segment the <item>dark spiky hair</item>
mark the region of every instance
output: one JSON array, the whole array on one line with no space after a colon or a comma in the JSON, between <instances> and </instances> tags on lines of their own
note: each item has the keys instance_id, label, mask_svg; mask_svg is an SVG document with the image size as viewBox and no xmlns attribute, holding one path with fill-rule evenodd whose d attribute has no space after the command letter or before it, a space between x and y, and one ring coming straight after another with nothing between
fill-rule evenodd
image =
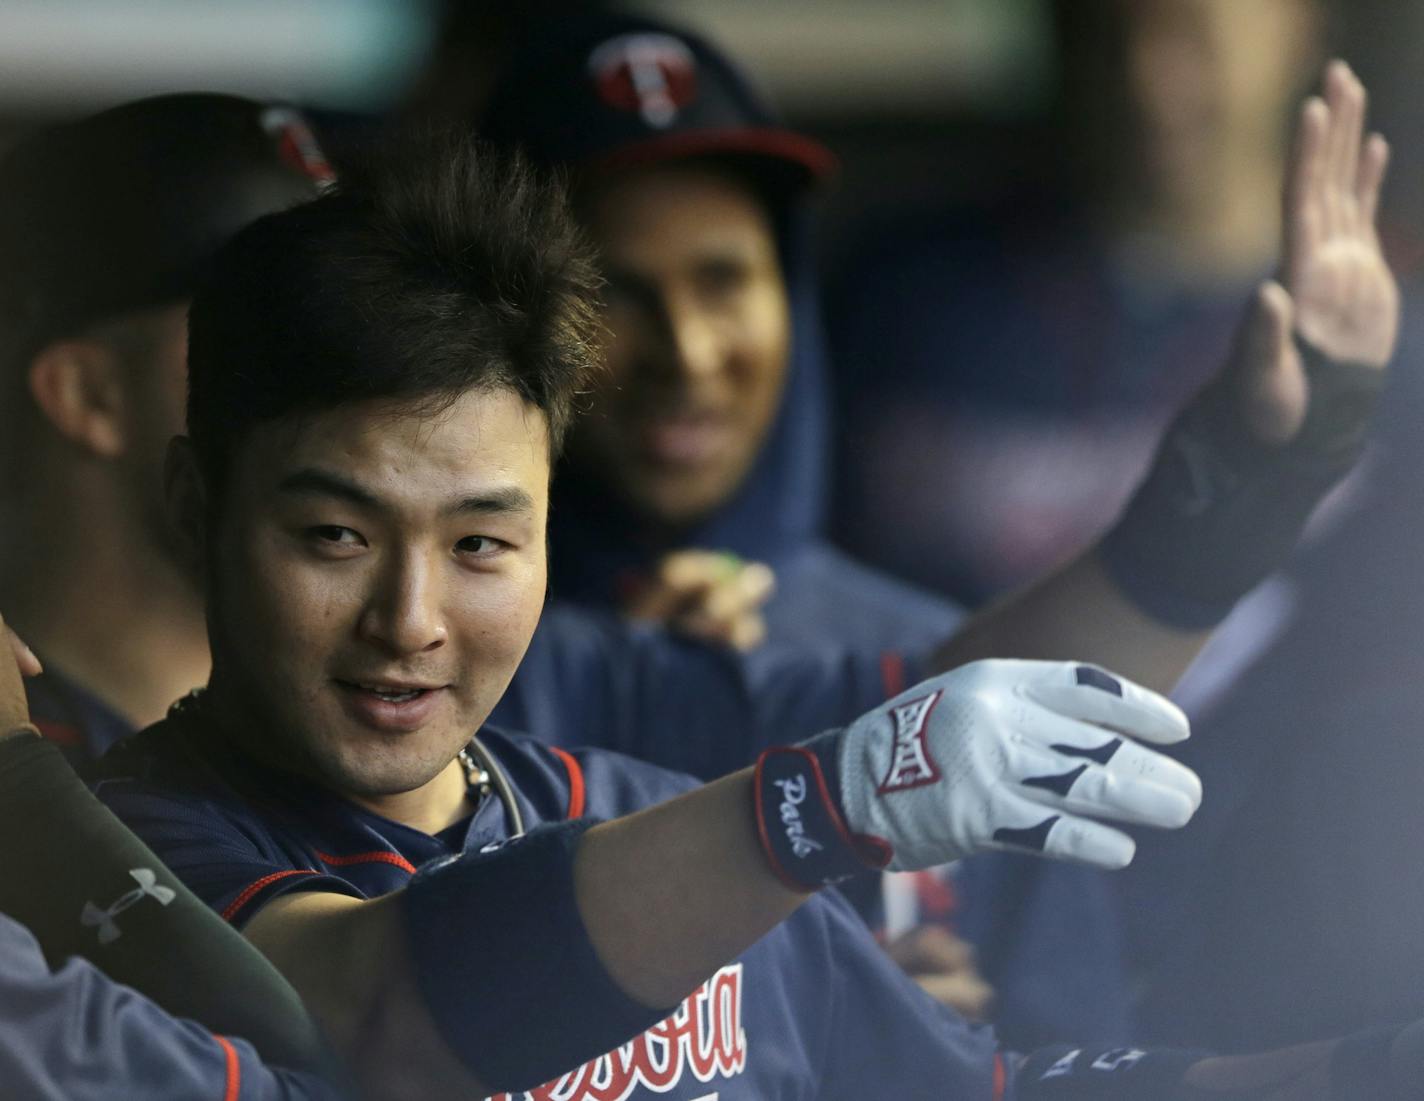
<instances>
[{"instance_id":1,"label":"dark spiky hair","mask_svg":"<svg viewBox=\"0 0 1424 1101\"><path fill-rule=\"evenodd\" d=\"M470 390L508 388L547 416L552 448L557 452L580 394L597 364L599 280L590 253L569 217L561 188L539 177L522 161L447 130L390 141L348 168L339 184L315 201L261 219L237 235L218 255L212 274L194 298L190 318L189 432L208 479L220 487L236 447L256 424L373 399L394 399L432 413Z\"/></svg>"}]
</instances>

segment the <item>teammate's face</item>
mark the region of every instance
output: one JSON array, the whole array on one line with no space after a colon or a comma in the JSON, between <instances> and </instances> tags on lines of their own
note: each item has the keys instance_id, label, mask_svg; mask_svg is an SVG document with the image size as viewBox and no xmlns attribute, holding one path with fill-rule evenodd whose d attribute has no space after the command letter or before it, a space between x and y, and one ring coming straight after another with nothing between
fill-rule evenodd
<instances>
[{"instance_id":1,"label":"teammate's face","mask_svg":"<svg viewBox=\"0 0 1424 1101\"><path fill-rule=\"evenodd\" d=\"M466 393L446 410L428 416L389 401L360 404L258 427L238 450L218 518L209 533L209 610L214 647L211 695L239 737L261 737L260 753L349 795L370 798L415 792L445 771L503 693L530 641L546 588L545 529L549 464L546 418L508 390Z\"/></svg>"},{"instance_id":2,"label":"teammate's face","mask_svg":"<svg viewBox=\"0 0 1424 1101\"><path fill-rule=\"evenodd\" d=\"M789 340L789 311L772 227L762 203L736 179L706 167L683 165L642 169L598 186L585 203L586 219L605 264L609 371L590 412L575 428L569 456L580 470L597 476L624 501L659 523L679 528L707 516L735 491L755 460L777 409L786 374Z\"/></svg>"}]
</instances>

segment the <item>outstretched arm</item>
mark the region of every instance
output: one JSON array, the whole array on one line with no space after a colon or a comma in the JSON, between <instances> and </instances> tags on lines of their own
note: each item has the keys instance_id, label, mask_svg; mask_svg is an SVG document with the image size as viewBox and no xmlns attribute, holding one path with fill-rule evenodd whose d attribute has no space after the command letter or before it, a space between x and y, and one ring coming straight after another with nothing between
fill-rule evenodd
<instances>
[{"instance_id":1,"label":"outstretched arm","mask_svg":"<svg viewBox=\"0 0 1424 1101\"><path fill-rule=\"evenodd\" d=\"M1172 686L1233 602L1283 562L1318 500L1348 472L1363 448L1371 412L1397 339L1399 290L1383 258L1374 223L1389 150L1377 133L1362 139L1366 91L1343 61L1326 68L1323 97L1310 97L1301 110L1285 188L1280 278L1262 284L1246 311L1230 358L1220 375L1188 406L1166 437L1153 468L1119 522L1097 547L978 616L938 652L937 667L946 668L995 654L1099 661L1162 691Z\"/></svg>"},{"instance_id":2,"label":"outstretched arm","mask_svg":"<svg viewBox=\"0 0 1424 1101\"><path fill-rule=\"evenodd\" d=\"M1132 739L1165 744L1186 737L1186 721L1170 702L1101 670L1067 663L985 662L930 680L839 730L797 747L768 750L756 766L630 816L588 828L544 827L495 851L423 867L406 890L371 902L306 892L269 902L246 926L246 933L296 985L365 1082L378 1083L396 1067L407 1084L416 1064L428 1090L531 1088L613 1048L662 1019L706 977L749 947L818 889L866 866L918 869L987 849L1030 851L1116 868L1132 858L1132 840L1094 817L1164 827L1181 826L1197 807L1200 789L1190 771ZM550 1020L564 1023L556 1033L541 1031ZM526 992L493 999L489 991Z\"/></svg>"}]
</instances>

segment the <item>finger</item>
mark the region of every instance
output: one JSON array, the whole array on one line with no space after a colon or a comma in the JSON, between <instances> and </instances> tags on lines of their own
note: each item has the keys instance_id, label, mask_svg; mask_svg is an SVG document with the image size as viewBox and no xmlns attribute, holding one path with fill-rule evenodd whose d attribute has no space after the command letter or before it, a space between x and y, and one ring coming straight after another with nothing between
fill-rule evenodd
<instances>
[{"instance_id":1,"label":"finger","mask_svg":"<svg viewBox=\"0 0 1424 1101\"><path fill-rule=\"evenodd\" d=\"M1328 116L1325 144L1323 174L1320 194L1324 207L1327 236L1339 232L1341 213L1340 207L1342 168L1346 155L1345 146L1348 127L1348 71L1342 61L1334 60L1327 65L1323 90Z\"/></svg>"},{"instance_id":2,"label":"finger","mask_svg":"<svg viewBox=\"0 0 1424 1101\"><path fill-rule=\"evenodd\" d=\"M973 967L973 952L966 943L939 925L921 925L888 944L886 951L902 969L912 973L927 973L946 974Z\"/></svg>"},{"instance_id":3,"label":"finger","mask_svg":"<svg viewBox=\"0 0 1424 1101\"><path fill-rule=\"evenodd\" d=\"M995 999L995 991L976 974L968 972L945 975L930 973L911 973L914 980L934 1001L953 1009L961 1016L973 1023L983 1023Z\"/></svg>"},{"instance_id":4,"label":"finger","mask_svg":"<svg viewBox=\"0 0 1424 1101\"><path fill-rule=\"evenodd\" d=\"M1146 755L1141 769L1132 764L1116 768L1035 748L1019 758L1025 770L1021 775L1018 794L1044 806L1077 814L1167 829L1179 828L1188 822L1200 805L1201 787L1196 775L1184 766L1125 741L1114 755L1114 761L1128 758L1134 753Z\"/></svg>"},{"instance_id":5,"label":"finger","mask_svg":"<svg viewBox=\"0 0 1424 1101\"><path fill-rule=\"evenodd\" d=\"M986 847L1003 851L1028 853L1085 864L1108 870L1114 870L1127 866L1135 853L1135 842L1120 830L1086 819L1063 814L1052 814L1023 829L1001 828L995 832L993 841ZM1043 809L1025 801L1031 813L1041 816Z\"/></svg>"},{"instance_id":6,"label":"finger","mask_svg":"<svg viewBox=\"0 0 1424 1101\"><path fill-rule=\"evenodd\" d=\"M1129 738L1110 735L1097 726L1044 711L1027 712L1021 721L1019 737L1013 742L1007 763L1011 779L1022 784L1026 778L1041 777L1044 781L1033 786L1053 790L1055 786L1048 779L1079 773L1085 765L1100 766L1125 780L1140 780L1177 792L1190 802L1193 811L1199 806L1202 796L1201 781L1194 772L1179 762Z\"/></svg>"},{"instance_id":7,"label":"finger","mask_svg":"<svg viewBox=\"0 0 1424 1101\"><path fill-rule=\"evenodd\" d=\"M1116 828L1059 811L1051 810L1002 788L992 794L989 801L990 820L1001 824L978 848L1026 853L1113 869L1127 866L1135 852L1135 844L1129 836Z\"/></svg>"},{"instance_id":8,"label":"finger","mask_svg":"<svg viewBox=\"0 0 1424 1101\"><path fill-rule=\"evenodd\" d=\"M732 626L728 640L729 645L740 652L747 652L760 646L767 639L767 630L765 621L760 614L750 613L739 618Z\"/></svg>"},{"instance_id":9,"label":"finger","mask_svg":"<svg viewBox=\"0 0 1424 1101\"><path fill-rule=\"evenodd\" d=\"M624 612L632 618L665 623L677 615L702 603L723 572L719 556L710 552L696 551L679 551L666 556L658 562L652 576L625 601Z\"/></svg>"},{"instance_id":10,"label":"finger","mask_svg":"<svg viewBox=\"0 0 1424 1101\"><path fill-rule=\"evenodd\" d=\"M1284 287L1273 281L1266 281L1259 289L1243 321L1236 355L1240 360L1239 388L1242 417L1261 441L1268 444L1281 444L1293 437L1303 423L1307 409L1307 381L1293 337L1295 317L1294 301Z\"/></svg>"},{"instance_id":11,"label":"finger","mask_svg":"<svg viewBox=\"0 0 1424 1101\"><path fill-rule=\"evenodd\" d=\"M1329 110L1319 97L1309 97L1302 107L1297 127L1296 148L1290 172L1284 221L1285 231L1285 275L1291 286L1298 285L1309 257L1318 249L1325 231L1322 198Z\"/></svg>"},{"instance_id":12,"label":"finger","mask_svg":"<svg viewBox=\"0 0 1424 1101\"><path fill-rule=\"evenodd\" d=\"M1055 714L1092 723L1157 744L1172 744L1186 739L1190 732L1188 720L1178 707L1161 695L1093 665L1068 663L1042 663L1041 676L1025 678L1019 689L1027 697Z\"/></svg>"},{"instance_id":13,"label":"finger","mask_svg":"<svg viewBox=\"0 0 1424 1101\"><path fill-rule=\"evenodd\" d=\"M43 670L42 664L26 643L9 627L2 628L7 636L15 659L23 676L30 677L39 675Z\"/></svg>"},{"instance_id":14,"label":"finger","mask_svg":"<svg viewBox=\"0 0 1424 1101\"><path fill-rule=\"evenodd\" d=\"M1388 143L1379 133L1373 133L1367 139L1361 156L1356 186L1356 195L1362 224L1373 229L1377 213L1380 194L1390 158L1390 148Z\"/></svg>"},{"instance_id":15,"label":"finger","mask_svg":"<svg viewBox=\"0 0 1424 1101\"><path fill-rule=\"evenodd\" d=\"M1367 97L1365 88L1348 64L1340 61L1339 75L1336 80L1336 99L1332 107L1332 115L1336 115L1336 142L1333 183L1334 189L1342 199L1353 198Z\"/></svg>"},{"instance_id":16,"label":"finger","mask_svg":"<svg viewBox=\"0 0 1424 1101\"><path fill-rule=\"evenodd\" d=\"M729 619L761 608L770 596L774 586L774 575L768 567L760 563L749 563L738 567L736 572L712 585L705 601L705 607L709 615Z\"/></svg>"},{"instance_id":17,"label":"finger","mask_svg":"<svg viewBox=\"0 0 1424 1101\"><path fill-rule=\"evenodd\" d=\"M1325 138L1330 115L1323 101L1318 96L1311 96L1302 105L1296 129L1295 145L1288 174L1285 201L1285 276L1290 285L1298 285L1304 260L1317 248L1322 230L1319 199L1324 171Z\"/></svg>"}]
</instances>

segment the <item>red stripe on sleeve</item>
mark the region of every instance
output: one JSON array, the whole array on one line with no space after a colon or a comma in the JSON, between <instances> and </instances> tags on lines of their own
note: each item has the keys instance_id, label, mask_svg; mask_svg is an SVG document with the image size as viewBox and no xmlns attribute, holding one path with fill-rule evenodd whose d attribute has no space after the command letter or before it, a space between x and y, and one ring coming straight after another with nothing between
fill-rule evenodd
<instances>
[{"instance_id":1,"label":"red stripe on sleeve","mask_svg":"<svg viewBox=\"0 0 1424 1101\"><path fill-rule=\"evenodd\" d=\"M33 724L43 736L59 745L68 746L81 746L83 742L82 734L79 728L73 725L40 719L36 719Z\"/></svg>"},{"instance_id":2,"label":"red stripe on sleeve","mask_svg":"<svg viewBox=\"0 0 1424 1101\"><path fill-rule=\"evenodd\" d=\"M994 1058L993 1081L993 1090L992 1101L1003 1101L1006 1085L1006 1072L1002 1054L997 1052Z\"/></svg>"},{"instance_id":3,"label":"red stripe on sleeve","mask_svg":"<svg viewBox=\"0 0 1424 1101\"><path fill-rule=\"evenodd\" d=\"M224 1037L215 1034L214 1038L224 1052L226 1066L225 1083L225 1090L223 1096L223 1101L238 1101L241 1086L240 1065L237 1053L231 1042Z\"/></svg>"},{"instance_id":4,"label":"red stripe on sleeve","mask_svg":"<svg viewBox=\"0 0 1424 1101\"><path fill-rule=\"evenodd\" d=\"M369 863L387 863L397 867L413 875L416 871L415 866L400 854L381 850L348 855L334 855L317 850L314 855L330 866L337 867Z\"/></svg>"},{"instance_id":5,"label":"red stripe on sleeve","mask_svg":"<svg viewBox=\"0 0 1424 1101\"><path fill-rule=\"evenodd\" d=\"M881 654L880 666L884 691L887 699L898 695L906 689L905 681L906 675L903 656L897 652L887 651Z\"/></svg>"},{"instance_id":6,"label":"red stripe on sleeve","mask_svg":"<svg viewBox=\"0 0 1424 1101\"><path fill-rule=\"evenodd\" d=\"M220 916L229 923L260 891L270 884L278 880L295 875L314 875L319 873L306 869L289 869L264 876L250 884L222 911Z\"/></svg>"},{"instance_id":7,"label":"red stripe on sleeve","mask_svg":"<svg viewBox=\"0 0 1424 1101\"><path fill-rule=\"evenodd\" d=\"M563 763L568 774L570 788L566 818L573 819L582 816L585 808L585 782L581 766L573 756L564 750L557 747L550 747Z\"/></svg>"}]
</instances>

